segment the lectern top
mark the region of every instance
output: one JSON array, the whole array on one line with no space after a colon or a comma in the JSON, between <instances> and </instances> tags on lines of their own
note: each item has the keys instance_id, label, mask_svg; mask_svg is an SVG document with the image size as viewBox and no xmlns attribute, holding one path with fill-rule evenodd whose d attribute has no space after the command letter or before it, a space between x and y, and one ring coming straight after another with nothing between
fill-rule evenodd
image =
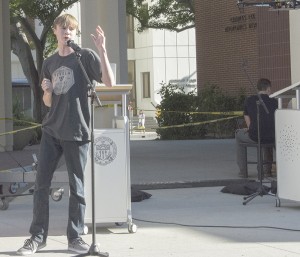
<instances>
[{"instance_id":1,"label":"lectern top","mask_svg":"<svg viewBox=\"0 0 300 257\"><path fill-rule=\"evenodd\" d=\"M286 98L284 97L293 98L295 95L295 90L299 89L300 87L300 81L299 81L295 83L274 93L270 95L270 98Z\"/></svg>"},{"instance_id":2,"label":"lectern top","mask_svg":"<svg viewBox=\"0 0 300 257\"><path fill-rule=\"evenodd\" d=\"M107 87L103 85L100 84L95 87L95 91L100 93L103 92L115 94L125 94L132 90L132 85L130 84L120 84L114 85L111 87Z\"/></svg>"},{"instance_id":3,"label":"lectern top","mask_svg":"<svg viewBox=\"0 0 300 257\"><path fill-rule=\"evenodd\" d=\"M107 87L103 85L100 84L95 87L95 90L98 96L101 101L106 103L107 104L115 104L122 103L122 95L126 95L125 96L129 94L132 88L132 85L130 84L118 84L111 87Z\"/></svg>"}]
</instances>

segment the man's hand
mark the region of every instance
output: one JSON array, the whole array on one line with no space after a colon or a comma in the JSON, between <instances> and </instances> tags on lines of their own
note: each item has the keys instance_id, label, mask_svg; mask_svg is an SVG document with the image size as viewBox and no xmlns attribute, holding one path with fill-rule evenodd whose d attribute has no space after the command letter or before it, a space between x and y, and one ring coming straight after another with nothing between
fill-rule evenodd
<instances>
[{"instance_id":1,"label":"man's hand","mask_svg":"<svg viewBox=\"0 0 300 257\"><path fill-rule=\"evenodd\" d=\"M42 84L43 85L41 85L44 92L43 97L44 104L48 107L51 107L52 99L53 86L52 82L48 79L43 79Z\"/></svg>"},{"instance_id":2,"label":"man's hand","mask_svg":"<svg viewBox=\"0 0 300 257\"><path fill-rule=\"evenodd\" d=\"M53 90L53 86L52 82L48 79L43 79L42 84L43 85L41 85L44 92L44 94L52 94Z\"/></svg>"},{"instance_id":3,"label":"man's hand","mask_svg":"<svg viewBox=\"0 0 300 257\"><path fill-rule=\"evenodd\" d=\"M92 38L95 44L95 45L99 51L106 51L105 48L105 37L104 32L100 26L97 26L96 31L96 35L92 34L91 35Z\"/></svg>"},{"instance_id":4,"label":"man's hand","mask_svg":"<svg viewBox=\"0 0 300 257\"><path fill-rule=\"evenodd\" d=\"M98 25L96 29L96 35L91 34L91 36L99 52L100 61L101 68L100 72L102 73L102 77L101 80L106 86L110 87L115 84L115 80L113 72L110 65L106 50L105 42L106 40L104 33L104 32L100 26Z\"/></svg>"}]
</instances>

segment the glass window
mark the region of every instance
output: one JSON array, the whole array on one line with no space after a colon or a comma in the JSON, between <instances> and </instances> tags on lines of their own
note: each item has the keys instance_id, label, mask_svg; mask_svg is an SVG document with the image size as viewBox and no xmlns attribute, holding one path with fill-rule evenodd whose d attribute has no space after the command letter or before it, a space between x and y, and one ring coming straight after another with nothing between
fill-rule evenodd
<instances>
[{"instance_id":1,"label":"glass window","mask_svg":"<svg viewBox=\"0 0 300 257\"><path fill-rule=\"evenodd\" d=\"M130 50L131 49L135 48L134 39L134 20L133 16L129 15L128 14L126 19L127 29L127 46Z\"/></svg>"},{"instance_id":2,"label":"glass window","mask_svg":"<svg viewBox=\"0 0 300 257\"><path fill-rule=\"evenodd\" d=\"M143 98L150 98L151 94L150 96L150 72L143 72L142 74L142 78L143 94Z\"/></svg>"}]
</instances>

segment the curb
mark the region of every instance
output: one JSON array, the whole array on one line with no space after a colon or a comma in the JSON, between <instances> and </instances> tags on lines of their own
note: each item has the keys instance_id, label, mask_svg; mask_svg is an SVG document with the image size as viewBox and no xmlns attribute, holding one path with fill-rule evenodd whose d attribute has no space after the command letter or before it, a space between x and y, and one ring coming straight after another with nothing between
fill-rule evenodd
<instances>
[{"instance_id":1,"label":"curb","mask_svg":"<svg viewBox=\"0 0 300 257\"><path fill-rule=\"evenodd\" d=\"M134 189L139 190L147 190L166 189L171 189L186 188L207 187L211 187L228 186L228 185L244 183L253 181L255 180L243 179L225 179L223 180L216 180L196 181L187 181L167 182L159 182L149 183L133 184L130 186Z\"/></svg>"}]
</instances>

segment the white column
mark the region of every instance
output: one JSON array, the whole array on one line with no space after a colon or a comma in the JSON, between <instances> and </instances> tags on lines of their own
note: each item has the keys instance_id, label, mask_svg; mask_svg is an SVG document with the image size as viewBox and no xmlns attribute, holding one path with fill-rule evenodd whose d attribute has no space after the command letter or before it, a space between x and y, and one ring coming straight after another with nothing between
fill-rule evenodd
<instances>
[{"instance_id":1,"label":"white column","mask_svg":"<svg viewBox=\"0 0 300 257\"><path fill-rule=\"evenodd\" d=\"M81 37L82 47L87 47L96 50L93 42L90 36L90 34L94 33L97 25L100 25L104 30L106 38L106 45L110 62L116 64L116 79L117 83L128 83L127 53L127 43L126 20L126 0L81 0Z\"/></svg>"},{"instance_id":2,"label":"white column","mask_svg":"<svg viewBox=\"0 0 300 257\"><path fill-rule=\"evenodd\" d=\"M10 28L9 5L9 1L0 1L0 118L7 118L12 117L12 97L11 74L11 60L10 33ZM0 151L12 151L12 138L11 134L6 136L0 136ZM0 133L12 131L12 122L10 121L0 120Z\"/></svg>"},{"instance_id":3,"label":"white column","mask_svg":"<svg viewBox=\"0 0 300 257\"><path fill-rule=\"evenodd\" d=\"M300 14L299 12L295 10L291 10L290 12L289 10L290 26L290 46L291 66L291 84L293 84L299 81L300 81L300 75L299 71L300 61L300 51L299 47L300 43L300 32L299 34L300 28Z\"/></svg>"}]
</instances>

